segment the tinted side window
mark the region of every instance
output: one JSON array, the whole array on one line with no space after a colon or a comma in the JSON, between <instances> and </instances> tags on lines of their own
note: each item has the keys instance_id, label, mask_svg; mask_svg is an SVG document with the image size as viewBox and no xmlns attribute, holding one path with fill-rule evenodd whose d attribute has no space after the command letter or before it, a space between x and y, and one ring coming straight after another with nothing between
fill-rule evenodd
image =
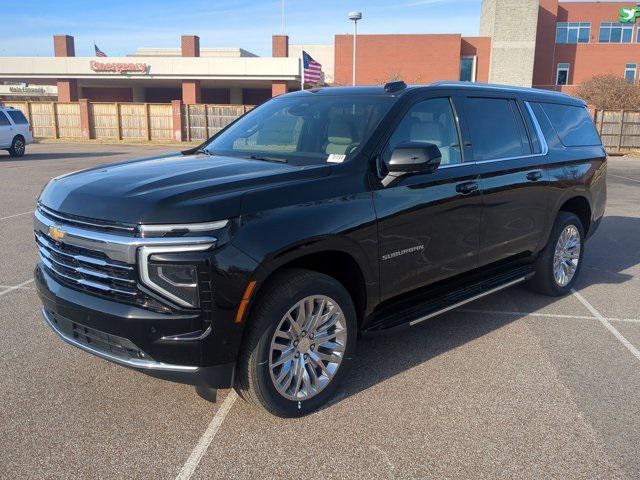
<instances>
[{"instance_id":1,"label":"tinted side window","mask_svg":"<svg viewBox=\"0 0 640 480\"><path fill-rule=\"evenodd\" d=\"M8 114L16 125L25 125L29 123L21 111L17 110L13 110L15 111L9 111L7 112Z\"/></svg>"},{"instance_id":2,"label":"tinted side window","mask_svg":"<svg viewBox=\"0 0 640 480\"><path fill-rule=\"evenodd\" d=\"M542 153L541 139L538 137L538 133L533 123L529 109L525 107L521 103L521 112L526 124L529 137L531 143L532 153L537 154Z\"/></svg>"},{"instance_id":3,"label":"tinted side window","mask_svg":"<svg viewBox=\"0 0 640 480\"><path fill-rule=\"evenodd\" d=\"M597 133L593 122L586 108L567 105L540 103L549 120L556 131L563 145L568 147L577 146L586 146L601 145L600 139Z\"/></svg>"},{"instance_id":4,"label":"tinted side window","mask_svg":"<svg viewBox=\"0 0 640 480\"><path fill-rule=\"evenodd\" d=\"M0 126L5 126L10 125L10 123L8 119L3 112L0 111Z\"/></svg>"},{"instance_id":5,"label":"tinted side window","mask_svg":"<svg viewBox=\"0 0 640 480\"><path fill-rule=\"evenodd\" d=\"M509 100L494 98L468 98L466 103L467 121L471 138L475 161L489 160L520 156L524 155L520 129L516 123L513 111Z\"/></svg>"},{"instance_id":6,"label":"tinted side window","mask_svg":"<svg viewBox=\"0 0 640 480\"><path fill-rule=\"evenodd\" d=\"M433 143L440 149L442 156L441 165L462 163L457 126L449 98L435 98L418 102L407 112L390 138L387 148L389 154L398 146L404 143Z\"/></svg>"}]
</instances>

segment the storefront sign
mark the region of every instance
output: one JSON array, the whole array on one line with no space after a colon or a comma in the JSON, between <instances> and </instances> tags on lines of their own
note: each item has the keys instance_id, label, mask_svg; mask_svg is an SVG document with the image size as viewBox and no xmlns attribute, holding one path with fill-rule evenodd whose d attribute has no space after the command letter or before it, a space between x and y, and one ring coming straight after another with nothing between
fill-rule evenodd
<instances>
[{"instance_id":1,"label":"storefront sign","mask_svg":"<svg viewBox=\"0 0 640 480\"><path fill-rule=\"evenodd\" d=\"M92 71L99 72L114 72L119 74L128 73L138 73L143 74L147 73L148 69L148 65L143 63L118 63L90 61L90 67Z\"/></svg>"},{"instance_id":2,"label":"storefront sign","mask_svg":"<svg viewBox=\"0 0 640 480\"><path fill-rule=\"evenodd\" d=\"M630 7L628 8L621 8L619 11L619 21L622 23L635 23L636 19L640 17L640 7Z\"/></svg>"},{"instance_id":3,"label":"storefront sign","mask_svg":"<svg viewBox=\"0 0 640 480\"><path fill-rule=\"evenodd\" d=\"M57 86L51 85L29 85L22 82L21 83L7 84L0 84L0 96L11 97L57 97Z\"/></svg>"},{"instance_id":4,"label":"storefront sign","mask_svg":"<svg viewBox=\"0 0 640 480\"><path fill-rule=\"evenodd\" d=\"M43 95L47 94L46 88L42 87L29 87L9 86L9 93L30 94L36 94Z\"/></svg>"}]
</instances>

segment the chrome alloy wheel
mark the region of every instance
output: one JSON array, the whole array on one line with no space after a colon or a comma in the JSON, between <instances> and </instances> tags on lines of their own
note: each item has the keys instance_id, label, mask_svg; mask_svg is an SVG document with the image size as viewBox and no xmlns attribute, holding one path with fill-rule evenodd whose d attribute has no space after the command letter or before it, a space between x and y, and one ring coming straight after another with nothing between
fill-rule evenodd
<instances>
[{"instance_id":1,"label":"chrome alloy wheel","mask_svg":"<svg viewBox=\"0 0 640 480\"><path fill-rule=\"evenodd\" d=\"M22 140L18 139L14 142L14 150L17 156L22 156L25 152L25 144Z\"/></svg>"},{"instance_id":2,"label":"chrome alloy wheel","mask_svg":"<svg viewBox=\"0 0 640 480\"><path fill-rule=\"evenodd\" d=\"M295 304L283 317L276 328L271 342L269 354L269 369L271 378L276 389L284 397L292 401L308 400L323 390L332 380L342 362L347 343L347 332L344 314L335 300L326 296L318 295L304 298Z\"/></svg>"},{"instance_id":3,"label":"chrome alloy wheel","mask_svg":"<svg viewBox=\"0 0 640 480\"><path fill-rule=\"evenodd\" d=\"M556 246L553 259L553 269L555 281L560 287L564 287L569 284L575 275L579 264L581 249L581 237L577 228L573 225L567 225L559 236Z\"/></svg>"}]
</instances>

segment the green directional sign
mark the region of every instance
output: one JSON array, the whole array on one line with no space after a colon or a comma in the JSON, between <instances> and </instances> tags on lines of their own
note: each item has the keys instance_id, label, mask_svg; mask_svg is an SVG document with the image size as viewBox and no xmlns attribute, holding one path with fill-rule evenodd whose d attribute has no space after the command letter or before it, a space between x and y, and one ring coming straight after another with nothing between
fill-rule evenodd
<instances>
[{"instance_id":1,"label":"green directional sign","mask_svg":"<svg viewBox=\"0 0 640 480\"><path fill-rule=\"evenodd\" d=\"M640 17L640 7L630 7L628 8L621 8L619 11L619 21L622 23L635 23L636 19Z\"/></svg>"}]
</instances>

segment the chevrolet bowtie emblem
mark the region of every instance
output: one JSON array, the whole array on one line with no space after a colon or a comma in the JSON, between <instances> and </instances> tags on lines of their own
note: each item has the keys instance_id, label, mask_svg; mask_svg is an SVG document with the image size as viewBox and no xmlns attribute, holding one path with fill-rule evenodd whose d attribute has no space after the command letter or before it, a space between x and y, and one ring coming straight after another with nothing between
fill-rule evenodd
<instances>
[{"instance_id":1,"label":"chevrolet bowtie emblem","mask_svg":"<svg viewBox=\"0 0 640 480\"><path fill-rule=\"evenodd\" d=\"M49 237L56 241L57 242L59 242L65 237L66 233L59 227L55 225L53 225L49 227L48 233Z\"/></svg>"}]
</instances>

